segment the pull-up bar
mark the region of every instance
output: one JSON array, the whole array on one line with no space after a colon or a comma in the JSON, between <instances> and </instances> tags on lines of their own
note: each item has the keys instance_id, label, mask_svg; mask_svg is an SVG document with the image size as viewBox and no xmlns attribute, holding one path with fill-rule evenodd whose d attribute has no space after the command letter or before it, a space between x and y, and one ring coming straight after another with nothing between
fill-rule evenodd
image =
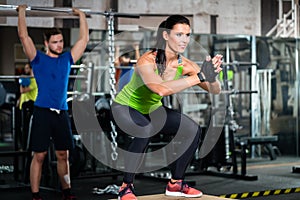
<instances>
[{"instance_id":1,"label":"pull-up bar","mask_svg":"<svg viewBox=\"0 0 300 200\"><path fill-rule=\"evenodd\" d=\"M29 11L28 14L30 16L57 16L55 17L64 16L72 16L73 14L72 8L64 7L44 7L28 6L26 10ZM90 9L82 8L78 8L88 16L93 15L102 15L107 17L111 16L116 17L135 18L139 18L140 16L136 14L122 13L115 12L111 11L106 11L102 12L98 11L93 11ZM18 7L17 5L7 5L1 4L0 7L0 16L17 16L17 11L16 11Z\"/></svg>"}]
</instances>

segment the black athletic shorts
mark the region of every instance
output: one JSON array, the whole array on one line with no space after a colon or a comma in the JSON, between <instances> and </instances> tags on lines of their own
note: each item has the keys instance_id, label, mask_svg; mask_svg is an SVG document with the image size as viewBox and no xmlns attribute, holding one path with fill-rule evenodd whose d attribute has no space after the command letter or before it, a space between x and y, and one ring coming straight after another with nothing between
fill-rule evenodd
<instances>
[{"instance_id":1,"label":"black athletic shorts","mask_svg":"<svg viewBox=\"0 0 300 200\"><path fill-rule=\"evenodd\" d=\"M43 152L48 150L51 140L54 144L55 150L70 150L74 148L74 144L69 115L68 116L68 112L63 110L58 113L56 111L52 111L48 108L43 108L34 106L31 131L30 143L30 147L32 151L37 152Z\"/></svg>"}]
</instances>

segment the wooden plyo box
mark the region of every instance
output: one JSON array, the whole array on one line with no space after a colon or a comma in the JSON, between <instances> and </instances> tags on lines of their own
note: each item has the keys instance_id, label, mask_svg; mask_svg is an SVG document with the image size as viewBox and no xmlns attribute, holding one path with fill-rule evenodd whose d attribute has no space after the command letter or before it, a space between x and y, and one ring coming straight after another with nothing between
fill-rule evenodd
<instances>
[{"instance_id":1,"label":"wooden plyo box","mask_svg":"<svg viewBox=\"0 0 300 200\"><path fill-rule=\"evenodd\" d=\"M187 199L194 200L229 200L228 198L224 198L215 196L208 195L204 195L198 198L191 198L179 197L175 197L165 196L165 194L159 194L155 195L141 196L138 196L138 199L141 200L189 200ZM116 200L115 198L114 200Z\"/></svg>"}]
</instances>

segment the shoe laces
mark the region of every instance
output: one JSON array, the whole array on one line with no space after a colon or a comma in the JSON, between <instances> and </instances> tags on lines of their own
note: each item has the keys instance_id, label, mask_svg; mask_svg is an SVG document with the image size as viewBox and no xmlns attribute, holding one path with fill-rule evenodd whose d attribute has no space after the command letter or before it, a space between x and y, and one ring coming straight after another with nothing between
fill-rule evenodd
<instances>
[{"instance_id":1,"label":"shoe laces","mask_svg":"<svg viewBox=\"0 0 300 200\"><path fill-rule=\"evenodd\" d=\"M181 181L176 181L178 182L174 183L180 185L180 191L184 191L185 189L189 189L190 187L187 182L180 180Z\"/></svg>"},{"instance_id":2,"label":"shoe laces","mask_svg":"<svg viewBox=\"0 0 300 200\"><path fill-rule=\"evenodd\" d=\"M127 194L132 193L135 195L136 195L134 189L133 184L127 184L126 187L125 187L119 192L119 196L121 197Z\"/></svg>"},{"instance_id":3,"label":"shoe laces","mask_svg":"<svg viewBox=\"0 0 300 200\"><path fill-rule=\"evenodd\" d=\"M187 184L189 183L187 183L183 181L182 180L181 187L182 192L184 189L188 189L191 187Z\"/></svg>"}]
</instances>

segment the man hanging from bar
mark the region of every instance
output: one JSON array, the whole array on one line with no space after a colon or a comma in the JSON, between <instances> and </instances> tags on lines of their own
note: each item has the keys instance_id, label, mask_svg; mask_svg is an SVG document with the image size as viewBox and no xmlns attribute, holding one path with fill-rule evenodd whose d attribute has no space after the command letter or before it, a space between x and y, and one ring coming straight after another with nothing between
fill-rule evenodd
<instances>
[{"instance_id":1,"label":"man hanging from bar","mask_svg":"<svg viewBox=\"0 0 300 200\"><path fill-rule=\"evenodd\" d=\"M26 5L21 5L17 7L18 15L18 33L24 49L25 54L30 61L38 86L38 95L34 105L34 109L32 123L32 127L30 139L30 145L33 152L33 156L30 169L30 181L33 200L41 200L39 189L42 171L42 166L50 144L50 137L54 143L57 162L57 170L60 180L64 200L77 199L71 192L71 188L69 164L69 151L74 148L73 140L68 112L67 97L67 91L68 81L71 65L81 58L84 52L89 39L89 32L87 23L85 13L78 9L73 8L73 13L79 16L80 25L79 36L77 41L70 51L63 52L64 44L62 32L58 29L54 28L47 30L44 34L44 42L46 49L46 53L37 50L33 41L28 34L26 22Z\"/></svg>"}]
</instances>

